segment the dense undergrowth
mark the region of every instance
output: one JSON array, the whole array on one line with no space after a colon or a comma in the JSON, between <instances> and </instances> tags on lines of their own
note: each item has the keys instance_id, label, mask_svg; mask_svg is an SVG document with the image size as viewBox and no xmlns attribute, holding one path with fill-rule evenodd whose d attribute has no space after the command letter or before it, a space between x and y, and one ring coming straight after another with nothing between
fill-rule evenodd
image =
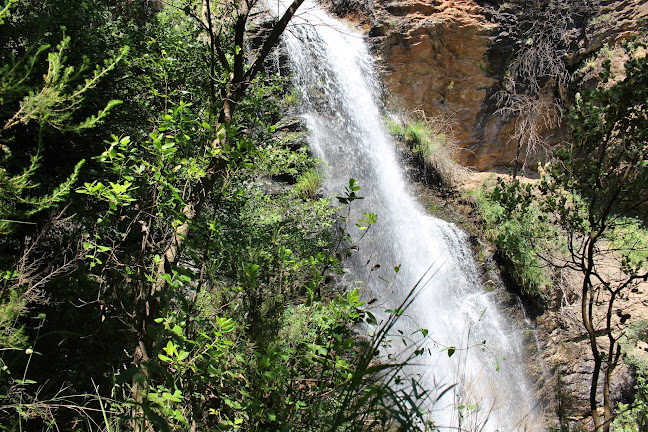
<instances>
[{"instance_id":1,"label":"dense undergrowth","mask_svg":"<svg viewBox=\"0 0 648 432\"><path fill-rule=\"evenodd\" d=\"M249 60L263 50L246 52L237 39L251 27L242 3L176 1L163 7L159 2L19 1L0 2L0 274L0 430L410 430L427 426L429 420L416 408L426 397L420 388L393 385L405 379L402 360L375 362L377 351L386 344L395 313L379 326L358 291L334 284L343 259L355 249L345 226L358 223L368 230L376 217L352 222L343 210L360 197L359 187L352 179L337 203L317 195L320 179L316 163L309 155L298 132L280 134L275 126L291 100L287 80L258 68ZM377 324L372 334L361 337L354 325L368 321Z\"/></svg>"},{"instance_id":2,"label":"dense undergrowth","mask_svg":"<svg viewBox=\"0 0 648 432\"><path fill-rule=\"evenodd\" d=\"M358 292L335 284L345 257L357 248L345 229L350 223L370 230L376 215L357 221L348 220L347 208L360 198L359 186L352 179L337 203L318 195L320 174L297 132L281 133L276 123L294 98L286 80L261 67L273 31L256 33L257 51L240 42L253 27L246 2L140 1L58 1L4 0L0 9L0 430L410 430L433 426L417 406L427 395L414 384L404 387L403 360L375 359L401 311L394 311L369 339L357 334L357 324L376 320ZM574 146L563 150L537 186L498 182L478 197L489 235L525 293L552 302L555 269L565 265L583 273L583 320L597 366L593 376L615 372L623 347L646 341L645 323L630 324L627 311L614 309L615 301L637 295L637 282L647 277L646 192L647 179L646 142L647 59L628 55L625 77L593 92L578 95L569 114ZM438 124L425 120L391 124L390 130L408 143L434 181L453 188L461 174L454 165L452 140ZM605 425L618 413L615 425L620 431L645 428L646 364L634 358L637 382L634 402L612 408L609 398L593 395L592 412L600 405ZM593 256L615 259L626 280L609 280ZM603 62L603 79L606 83L611 69Z\"/></svg>"},{"instance_id":3,"label":"dense undergrowth","mask_svg":"<svg viewBox=\"0 0 648 432\"><path fill-rule=\"evenodd\" d=\"M531 183L523 184L517 178L507 182L501 179L490 179L478 190L471 193L476 201L480 213L484 220L486 238L496 246L497 250L514 282L519 286L522 294L529 297L543 299L548 302L552 296L554 274L548 260L550 256L557 257L566 252L564 248L564 239L554 223L542 212L533 196L535 187Z\"/></svg>"}]
</instances>

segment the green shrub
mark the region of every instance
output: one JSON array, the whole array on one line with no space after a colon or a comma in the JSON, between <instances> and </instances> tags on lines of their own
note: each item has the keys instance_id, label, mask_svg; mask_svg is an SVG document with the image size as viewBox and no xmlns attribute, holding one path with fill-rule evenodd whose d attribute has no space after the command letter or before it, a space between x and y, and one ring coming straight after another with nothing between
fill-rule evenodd
<instances>
[{"instance_id":1,"label":"green shrub","mask_svg":"<svg viewBox=\"0 0 648 432\"><path fill-rule=\"evenodd\" d=\"M539 209L534 199L532 184L521 184L516 178L508 183L499 178L496 184L485 183L483 188L476 193L479 210L486 223L486 234L489 240L495 244L509 272L524 294L536 297L545 297L547 291L551 286L551 268L539 255L544 252L549 252L559 249L556 230Z\"/></svg>"},{"instance_id":2,"label":"green shrub","mask_svg":"<svg viewBox=\"0 0 648 432\"><path fill-rule=\"evenodd\" d=\"M648 323L645 319L629 324L628 330L622 343L626 361L632 367L636 379L634 387L634 397L632 402L628 403L619 403L615 411L616 416L612 424L611 430L617 432L639 432L648 430L648 361L644 354L638 354L636 347L638 341L648 342Z\"/></svg>"},{"instance_id":3,"label":"green shrub","mask_svg":"<svg viewBox=\"0 0 648 432\"><path fill-rule=\"evenodd\" d=\"M621 264L624 271L628 273L635 273L644 269L648 264L648 231L642 222L637 219L629 217L624 217L615 220L613 224L613 228L609 234L608 239L613 247L621 256Z\"/></svg>"},{"instance_id":4,"label":"green shrub","mask_svg":"<svg viewBox=\"0 0 648 432\"><path fill-rule=\"evenodd\" d=\"M635 386L635 400L630 404L619 403L616 410L617 415L612 424L611 430L617 432L639 432L648 430L648 371L644 370L637 376L637 382Z\"/></svg>"}]
</instances>

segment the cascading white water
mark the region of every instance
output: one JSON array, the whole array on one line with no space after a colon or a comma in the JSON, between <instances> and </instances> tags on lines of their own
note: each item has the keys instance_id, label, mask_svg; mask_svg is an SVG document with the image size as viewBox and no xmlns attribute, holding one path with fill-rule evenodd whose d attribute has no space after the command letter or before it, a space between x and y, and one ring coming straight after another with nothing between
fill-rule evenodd
<instances>
[{"instance_id":1,"label":"cascading white water","mask_svg":"<svg viewBox=\"0 0 648 432\"><path fill-rule=\"evenodd\" d=\"M419 295L398 323L398 329L408 336L421 327L429 330L429 354L417 359L422 385L427 388L441 390L449 385L457 384L430 408L432 418L440 429L517 431L538 429L533 412L533 393L527 383L519 333L501 314L491 295L481 288L479 274L466 241L466 235L453 225L427 215L412 195L396 156L394 144L384 129L378 100L379 88L377 73L362 36L354 29L330 16L320 8L307 0L289 28L283 42L288 53L296 87L301 91L303 115L310 130L309 144L316 155L324 161L325 193L340 195L351 177L358 179L364 200L352 204L361 211L378 214L378 222L362 241L354 264L350 265L348 281L367 281L364 295L367 299L379 297L381 308L395 308L425 274L426 278L418 287ZM458 348L453 357L441 348L450 346ZM388 286L383 280L396 280L385 294ZM374 264L381 264L379 269L371 271ZM399 265L401 270L397 275L393 268Z\"/></svg>"}]
</instances>

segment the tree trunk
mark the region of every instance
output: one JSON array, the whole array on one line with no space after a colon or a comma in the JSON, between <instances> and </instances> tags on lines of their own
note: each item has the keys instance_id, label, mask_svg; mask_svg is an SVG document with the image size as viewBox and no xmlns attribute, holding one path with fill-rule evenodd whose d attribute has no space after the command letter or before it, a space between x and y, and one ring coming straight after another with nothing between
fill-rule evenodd
<instances>
[{"instance_id":1,"label":"tree trunk","mask_svg":"<svg viewBox=\"0 0 648 432\"><path fill-rule=\"evenodd\" d=\"M153 357L154 342L148 330L161 315L163 307L163 293L166 283L164 275L169 273L177 262L183 245L189 233L190 224L200 213L216 181L229 163L218 155L211 159L205 175L197 181L182 212L185 219L184 223L177 227L163 255L163 259L156 270L156 280L142 299L137 299L144 305L140 309L142 313L137 329L138 342L133 354L133 364L149 379L145 364ZM236 22L234 40L239 47L234 56L234 69L231 73L227 93L220 108L218 115L214 114L218 121L214 130L218 132L222 129L226 130L232 121L236 106L243 96L253 80L260 71L266 58L277 44L288 23L304 0L295 0L277 22L259 50L250 67L245 71L245 52L243 48L249 10L247 1L242 5ZM212 52L216 51L223 68L229 71L227 60L220 50L219 34L214 34L210 16L206 25L199 17L204 29L210 33L208 39ZM135 377L132 386L133 398L139 403L143 402L144 390ZM227 138L226 134L223 138L217 137L212 145L223 147ZM203 11L209 11L209 4L203 3ZM138 422L134 420L134 430L139 430ZM142 409L137 409L134 414L142 414Z\"/></svg>"}]
</instances>

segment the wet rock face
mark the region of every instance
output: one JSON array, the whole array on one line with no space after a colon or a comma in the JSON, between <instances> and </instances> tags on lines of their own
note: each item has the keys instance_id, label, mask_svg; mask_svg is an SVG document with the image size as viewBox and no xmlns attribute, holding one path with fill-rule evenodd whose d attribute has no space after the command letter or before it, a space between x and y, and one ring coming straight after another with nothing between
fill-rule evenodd
<instances>
[{"instance_id":1,"label":"wet rock face","mask_svg":"<svg viewBox=\"0 0 648 432\"><path fill-rule=\"evenodd\" d=\"M441 116L451 125L457 139L464 150L459 158L462 164L483 170L499 166L510 166L516 152L517 143L513 138L513 123L496 114L494 95L499 90L515 42L505 27L497 24L488 10L503 3L499 1L447 0L371 0L369 4L360 0L336 0L342 16L350 1L362 4L361 13L354 18L371 27L369 33L383 68L381 72L385 83L388 108L395 111L423 111L428 117ZM648 17L648 3L643 0L593 0L596 18L577 24L583 27L570 29L572 42L563 59L570 70L575 70L581 61L607 43L611 45L631 37L637 32L639 19ZM564 130L559 127L541 131L546 140L557 142L564 138ZM556 90L548 83L542 94L546 99L554 97Z\"/></svg>"},{"instance_id":2,"label":"wet rock face","mask_svg":"<svg viewBox=\"0 0 648 432\"><path fill-rule=\"evenodd\" d=\"M376 24L374 13L374 5L372 0L321 0L320 3L326 5L328 9L332 14L350 21L356 22L366 29L370 28Z\"/></svg>"}]
</instances>

